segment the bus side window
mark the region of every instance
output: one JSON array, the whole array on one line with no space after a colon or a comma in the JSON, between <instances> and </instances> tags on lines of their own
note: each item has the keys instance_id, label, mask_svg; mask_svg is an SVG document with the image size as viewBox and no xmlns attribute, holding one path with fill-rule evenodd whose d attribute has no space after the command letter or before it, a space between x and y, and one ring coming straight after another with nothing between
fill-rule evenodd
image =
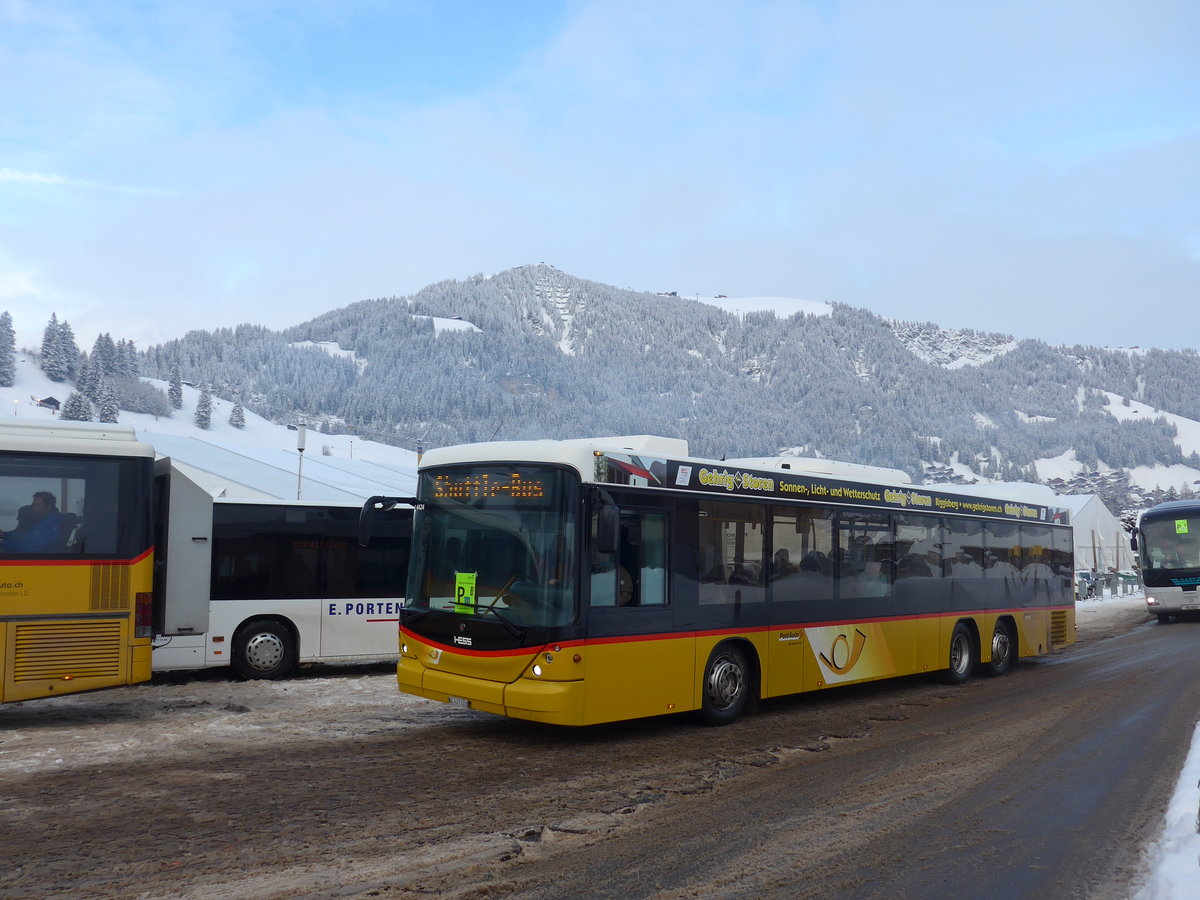
<instances>
[{"instance_id":1,"label":"bus side window","mask_svg":"<svg viewBox=\"0 0 1200 900\"><path fill-rule=\"evenodd\" d=\"M640 547L637 582L640 590L638 601L641 606L660 606L667 604L667 548L666 543L667 539L666 516L662 513L648 513L640 515Z\"/></svg>"},{"instance_id":2,"label":"bus side window","mask_svg":"<svg viewBox=\"0 0 1200 900\"><path fill-rule=\"evenodd\" d=\"M765 505L742 502L703 500L699 502L698 541L699 561L701 566L699 600L700 605L756 603L764 602L766 597L765 582Z\"/></svg>"},{"instance_id":3,"label":"bus side window","mask_svg":"<svg viewBox=\"0 0 1200 900\"><path fill-rule=\"evenodd\" d=\"M591 605L624 607L647 606L663 606L667 604L667 527L665 514L622 510L617 554L601 554L594 549L597 523L595 515L592 522Z\"/></svg>"}]
</instances>

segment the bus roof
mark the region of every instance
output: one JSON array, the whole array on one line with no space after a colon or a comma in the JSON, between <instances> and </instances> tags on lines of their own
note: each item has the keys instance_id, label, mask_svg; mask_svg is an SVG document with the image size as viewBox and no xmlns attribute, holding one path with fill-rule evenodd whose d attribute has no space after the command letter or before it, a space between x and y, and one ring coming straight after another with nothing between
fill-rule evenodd
<instances>
[{"instance_id":1,"label":"bus roof","mask_svg":"<svg viewBox=\"0 0 1200 900\"><path fill-rule=\"evenodd\" d=\"M1163 502L1141 512L1137 518L1138 524L1147 519L1152 520L1163 518L1171 518L1183 513L1200 513L1200 498L1191 500L1180 500Z\"/></svg>"},{"instance_id":2,"label":"bus roof","mask_svg":"<svg viewBox=\"0 0 1200 900\"><path fill-rule=\"evenodd\" d=\"M1049 524L1069 524L1068 510L1007 497L1002 485L990 496L974 486L963 493L912 485L906 474L898 470L821 460L795 460L799 465L825 463L818 471L780 466L793 461L787 458L759 458L712 461L687 457L685 441L643 435L592 439L489 442L437 448L424 453L419 470L457 464L514 464L522 462L568 466L576 470L584 483L623 484L703 494L710 497L771 497L842 506L866 506L904 511L970 515Z\"/></svg>"},{"instance_id":3,"label":"bus roof","mask_svg":"<svg viewBox=\"0 0 1200 900\"><path fill-rule=\"evenodd\" d=\"M913 479L905 472L898 469L851 463L821 458L795 457L768 457L740 458L727 460L727 464L759 469L777 469L843 478L884 482L899 484L911 484Z\"/></svg>"},{"instance_id":4,"label":"bus roof","mask_svg":"<svg viewBox=\"0 0 1200 900\"><path fill-rule=\"evenodd\" d=\"M52 423L18 421L14 422L0 421L0 450L22 452L50 452L71 454L140 457L154 457L154 450L150 445L139 441L133 427L118 424L64 421L60 420Z\"/></svg>"}]
</instances>

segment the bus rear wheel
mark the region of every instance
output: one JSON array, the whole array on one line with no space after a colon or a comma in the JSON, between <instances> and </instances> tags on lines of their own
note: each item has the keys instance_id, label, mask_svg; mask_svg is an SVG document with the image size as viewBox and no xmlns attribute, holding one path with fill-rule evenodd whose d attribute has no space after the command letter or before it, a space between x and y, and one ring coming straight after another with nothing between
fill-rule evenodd
<instances>
[{"instance_id":1,"label":"bus rear wheel","mask_svg":"<svg viewBox=\"0 0 1200 900\"><path fill-rule=\"evenodd\" d=\"M235 637L231 665L236 674L245 680L270 679L279 679L292 672L296 665L297 651L295 640L290 630L280 622L268 620L254 622L242 627Z\"/></svg>"},{"instance_id":2,"label":"bus rear wheel","mask_svg":"<svg viewBox=\"0 0 1200 900\"><path fill-rule=\"evenodd\" d=\"M969 677L975 661L975 653L973 637L970 629L964 623L958 622L955 627L951 637L948 656L948 667L943 673L944 680L948 683L956 685L964 683Z\"/></svg>"},{"instance_id":3,"label":"bus rear wheel","mask_svg":"<svg viewBox=\"0 0 1200 900\"><path fill-rule=\"evenodd\" d=\"M1011 626L1004 620L998 620L995 625L991 642L991 661L983 665L984 673L991 676L999 676L1005 674L1014 664L1016 657L1016 647Z\"/></svg>"},{"instance_id":4,"label":"bus rear wheel","mask_svg":"<svg viewBox=\"0 0 1200 900\"><path fill-rule=\"evenodd\" d=\"M702 716L706 724L717 726L729 724L741 716L749 704L752 681L752 676L745 652L733 644L726 644L716 648L711 655L705 670L703 685Z\"/></svg>"}]
</instances>

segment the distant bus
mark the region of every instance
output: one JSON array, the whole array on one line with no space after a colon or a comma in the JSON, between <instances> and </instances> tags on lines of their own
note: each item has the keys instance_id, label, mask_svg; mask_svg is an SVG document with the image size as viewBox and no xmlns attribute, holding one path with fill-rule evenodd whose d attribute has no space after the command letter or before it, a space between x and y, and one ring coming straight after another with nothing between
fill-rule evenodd
<instances>
[{"instance_id":1,"label":"distant bus","mask_svg":"<svg viewBox=\"0 0 1200 900\"><path fill-rule=\"evenodd\" d=\"M401 619L400 689L415 695L509 716L559 724L582 725L697 709L710 724L730 723L759 699L929 671L960 684L976 669L999 676L1017 661L1068 645L1075 639L1072 534L1063 510L913 486L902 473L821 461L692 459L684 441L643 436L594 440L487 443L436 449L425 453L419 471L409 585ZM373 498L363 509L368 532L373 514L402 498Z\"/></svg>"},{"instance_id":2,"label":"distant bus","mask_svg":"<svg viewBox=\"0 0 1200 900\"><path fill-rule=\"evenodd\" d=\"M160 460L159 543L164 547L155 620L154 668L161 671L226 666L245 679L273 679L288 675L301 663L335 663L371 660L395 660L398 655L398 621L406 577L412 518L411 508L394 509L381 519L369 547L360 547L356 538L361 505L269 500L214 500L165 462Z\"/></svg>"},{"instance_id":3,"label":"distant bus","mask_svg":"<svg viewBox=\"0 0 1200 900\"><path fill-rule=\"evenodd\" d=\"M155 451L137 440L133 428L85 423L44 423L0 422L0 603L0 702L11 702L143 682L151 678L151 631L153 548L151 513Z\"/></svg>"},{"instance_id":4,"label":"distant bus","mask_svg":"<svg viewBox=\"0 0 1200 900\"><path fill-rule=\"evenodd\" d=\"M1137 552L1148 611L1164 623L1184 613L1200 611L1200 595L1196 592L1200 581L1200 501L1190 500L1161 503L1145 511L1140 515L1131 540L1132 549Z\"/></svg>"}]
</instances>

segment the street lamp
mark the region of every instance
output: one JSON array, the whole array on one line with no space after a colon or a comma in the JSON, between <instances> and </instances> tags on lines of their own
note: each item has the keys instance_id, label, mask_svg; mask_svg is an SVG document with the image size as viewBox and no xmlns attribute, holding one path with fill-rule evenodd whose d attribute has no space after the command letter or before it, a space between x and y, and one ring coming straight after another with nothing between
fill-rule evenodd
<instances>
[{"instance_id":1,"label":"street lamp","mask_svg":"<svg viewBox=\"0 0 1200 900\"><path fill-rule=\"evenodd\" d=\"M297 500L302 499L302 474L303 454L305 449L306 437L306 426L302 424L298 426L297 447L299 456L298 465L297 495Z\"/></svg>"}]
</instances>

